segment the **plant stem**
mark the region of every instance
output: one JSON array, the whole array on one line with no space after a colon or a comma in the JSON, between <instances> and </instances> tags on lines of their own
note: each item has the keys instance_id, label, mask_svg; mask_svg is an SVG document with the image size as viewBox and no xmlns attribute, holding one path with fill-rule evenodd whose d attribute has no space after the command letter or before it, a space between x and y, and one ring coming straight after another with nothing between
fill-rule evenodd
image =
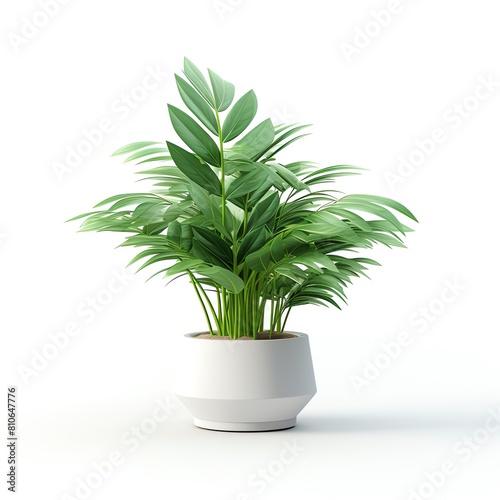
<instances>
[{"instance_id":1,"label":"plant stem","mask_svg":"<svg viewBox=\"0 0 500 500\"><path fill-rule=\"evenodd\" d=\"M272 335L274 330L275 318L275 309L276 311L275 304L275 296L274 292L275 284L275 278L273 275L273 286L271 292L271 300L270 321L270 326L269 337L271 338Z\"/></svg>"},{"instance_id":2,"label":"plant stem","mask_svg":"<svg viewBox=\"0 0 500 500\"><path fill-rule=\"evenodd\" d=\"M222 225L225 225L225 208L226 203L225 194L225 164L223 142L222 131L220 119L219 114L217 109L215 109L215 112L217 124L217 128L219 140L220 155L221 183L221 196L222 200L221 213Z\"/></svg>"},{"instance_id":3,"label":"plant stem","mask_svg":"<svg viewBox=\"0 0 500 500\"><path fill-rule=\"evenodd\" d=\"M243 236L246 235L246 232L248 220L248 207L249 195L247 195L246 198L244 207L243 226Z\"/></svg>"},{"instance_id":4,"label":"plant stem","mask_svg":"<svg viewBox=\"0 0 500 500\"><path fill-rule=\"evenodd\" d=\"M212 336L214 334L209 315L207 309L198 289L198 283L191 272L187 271L188 274L194 287L196 293L201 305L208 325L209 331L209 332Z\"/></svg>"},{"instance_id":5,"label":"plant stem","mask_svg":"<svg viewBox=\"0 0 500 500\"><path fill-rule=\"evenodd\" d=\"M206 300L210 309L212 316L213 317L217 327L219 335L220 335L220 323L218 317L210 299L207 294L202 285L199 284L199 288Z\"/></svg>"},{"instance_id":6,"label":"plant stem","mask_svg":"<svg viewBox=\"0 0 500 500\"><path fill-rule=\"evenodd\" d=\"M288 308L286 315L285 313L285 318L284 318L282 326L282 327L284 331L285 326L289 316L290 312L291 312L291 308Z\"/></svg>"}]
</instances>

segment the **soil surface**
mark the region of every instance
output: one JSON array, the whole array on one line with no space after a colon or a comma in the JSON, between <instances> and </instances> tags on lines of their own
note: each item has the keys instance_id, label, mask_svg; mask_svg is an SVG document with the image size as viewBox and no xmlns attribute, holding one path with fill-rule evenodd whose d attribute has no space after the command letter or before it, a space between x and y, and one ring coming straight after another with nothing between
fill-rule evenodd
<instances>
[{"instance_id":1,"label":"soil surface","mask_svg":"<svg viewBox=\"0 0 500 500\"><path fill-rule=\"evenodd\" d=\"M297 335L288 333L273 333L272 338L269 338L269 332L267 333L264 332L257 334L257 340L269 340L286 339L299 337ZM212 335L208 333L204 334L200 334L193 338L199 339L222 340L234 340L229 337L225 336L220 336L216 334ZM236 340L254 340L253 337L247 336L242 336Z\"/></svg>"}]
</instances>

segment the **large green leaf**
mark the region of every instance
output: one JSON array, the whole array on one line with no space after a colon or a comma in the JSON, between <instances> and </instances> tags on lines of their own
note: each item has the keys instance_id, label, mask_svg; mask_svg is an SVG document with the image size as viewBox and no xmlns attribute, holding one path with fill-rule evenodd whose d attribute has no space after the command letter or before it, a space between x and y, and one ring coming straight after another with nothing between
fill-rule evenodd
<instances>
[{"instance_id":1,"label":"large green leaf","mask_svg":"<svg viewBox=\"0 0 500 500\"><path fill-rule=\"evenodd\" d=\"M184 58L184 73L188 79L195 88L200 94L213 108L214 106L214 98L207 82L201 71L187 58Z\"/></svg>"},{"instance_id":2,"label":"large green leaf","mask_svg":"<svg viewBox=\"0 0 500 500\"><path fill-rule=\"evenodd\" d=\"M194 183L190 183L189 188L189 193L193 201L198 209L208 218L210 218L211 214L210 208L211 204L210 200L209 193L206 189Z\"/></svg>"},{"instance_id":3,"label":"large green leaf","mask_svg":"<svg viewBox=\"0 0 500 500\"><path fill-rule=\"evenodd\" d=\"M177 85L181 98L191 112L213 133L217 136L217 123L215 115L211 107L207 103L196 91L191 85L179 76L175 75Z\"/></svg>"},{"instance_id":4,"label":"large green leaf","mask_svg":"<svg viewBox=\"0 0 500 500\"><path fill-rule=\"evenodd\" d=\"M175 221L169 225L167 236L168 241L172 243L176 247L179 249L187 252L191 249L192 243L193 234L191 226L184 224Z\"/></svg>"},{"instance_id":5,"label":"large green leaf","mask_svg":"<svg viewBox=\"0 0 500 500\"><path fill-rule=\"evenodd\" d=\"M198 239L194 238L191 252L194 256L202 261L206 264L211 265L215 265L224 268L228 267L226 263L221 259L216 251L215 251L208 245Z\"/></svg>"},{"instance_id":6,"label":"large green leaf","mask_svg":"<svg viewBox=\"0 0 500 500\"><path fill-rule=\"evenodd\" d=\"M212 231L209 230L202 227L193 227L193 235L196 242L200 243L230 268L233 264L233 254L228 244L220 237Z\"/></svg>"},{"instance_id":7,"label":"large green leaf","mask_svg":"<svg viewBox=\"0 0 500 500\"><path fill-rule=\"evenodd\" d=\"M235 89L234 85L224 80L218 75L210 69L208 71L212 87L215 100L215 106L218 111L223 111L227 109L231 104L234 98Z\"/></svg>"},{"instance_id":8,"label":"large green leaf","mask_svg":"<svg viewBox=\"0 0 500 500\"><path fill-rule=\"evenodd\" d=\"M202 266L197 269L196 272L213 280L217 284L222 287L236 294L240 293L244 289L244 284L243 280L232 272L228 270L221 267L215 266L210 267L206 266Z\"/></svg>"},{"instance_id":9,"label":"large green leaf","mask_svg":"<svg viewBox=\"0 0 500 500\"><path fill-rule=\"evenodd\" d=\"M288 188L288 186L293 188L297 191L305 190L309 190L309 187L298 179L296 175L294 174L284 166L277 163L268 163L269 168L273 169L280 178L284 180Z\"/></svg>"},{"instance_id":10,"label":"large green leaf","mask_svg":"<svg viewBox=\"0 0 500 500\"><path fill-rule=\"evenodd\" d=\"M228 199L233 199L241 197L255 191L268 181L269 173L266 169L256 165L255 170L247 173L243 173L228 186L226 194Z\"/></svg>"},{"instance_id":11,"label":"large green leaf","mask_svg":"<svg viewBox=\"0 0 500 500\"><path fill-rule=\"evenodd\" d=\"M173 160L178 168L192 181L212 193L220 195L221 193L221 184L217 176L209 166L198 159L195 155L172 143L167 142Z\"/></svg>"},{"instance_id":12,"label":"large green leaf","mask_svg":"<svg viewBox=\"0 0 500 500\"><path fill-rule=\"evenodd\" d=\"M207 190L193 183L189 187L189 191L190 195L197 207L205 217L208 222L212 225L223 235L228 239L232 239L232 233L234 226L230 211L227 210L224 225L222 223L221 197L212 194L210 195Z\"/></svg>"},{"instance_id":13,"label":"large green leaf","mask_svg":"<svg viewBox=\"0 0 500 500\"><path fill-rule=\"evenodd\" d=\"M294 282L299 284L304 282L304 280L308 278L308 273L295 265L289 262L284 262L274 267L274 271L288 278Z\"/></svg>"},{"instance_id":14,"label":"large green leaf","mask_svg":"<svg viewBox=\"0 0 500 500\"><path fill-rule=\"evenodd\" d=\"M248 230L259 228L264 226L269 222L271 222L271 227L274 227L275 218L279 204L279 196L277 192L271 192L269 195L259 201L254 207L248 220L247 227Z\"/></svg>"},{"instance_id":15,"label":"large green leaf","mask_svg":"<svg viewBox=\"0 0 500 500\"><path fill-rule=\"evenodd\" d=\"M193 258L183 258L183 260L175 264L169 268L166 272L166 276L173 276L177 274L183 273L187 271L195 271L196 269L204 264L201 260Z\"/></svg>"},{"instance_id":16,"label":"large green leaf","mask_svg":"<svg viewBox=\"0 0 500 500\"><path fill-rule=\"evenodd\" d=\"M240 151L247 156L255 160L259 158L269 148L273 141L275 136L274 127L270 119L266 119L254 128L233 145L232 149L235 151Z\"/></svg>"},{"instance_id":17,"label":"large green leaf","mask_svg":"<svg viewBox=\"0 0 500 500\"><path fill-rule=\"evenodd\" d=\"M253 252L262 247L266 241L267 237L267 232L266 228L262 227L256 227L256 228L248 232L243 239L239 247L237 256L238 262L243 261L248 254Z\"/></svg>"},{"instance_id":18,"label":"large green leaf","mask_svg":"<svg viewBox=\"0 0 500 500\"><path fill-rule=\"evenodd\" d=\"M164 202L146 202L137 206L132 214L132 218L140 223L145 225L148 224L161 222L165 213L170 206L170 203Z\"/></svg>"},{"instance_id":19,"label":"large green leaf","mask_svg":"<svg viewBox=\"0 0 500 500\"><path fill-rule=\"evenodd\" d=\"M249 268L258 271L268 271L271 265L280 261L287 255L292 255L304 253L310 248L309 240L305 234L298 231L293 234L288 236L278 235L269 241L259 249L247 255L245 262Z\"/></svg>"},{"instance_id":20,"label":"large green leaf","mask_svg":"<svg viewBox=\"0 0 500 500\"><path fill-rule=\"evenodd\" d=\"M216 166L220 166L220 152L215 142L202 127L195 122L191 117L181 110L172 105L168 105L169 114L173 126L178 135L189 148L209 164Z\"/></svg>"},{"instance_id":21,"label":"large green leaf","mask_svg":"<svg viewBox=\"0 0 500 500\"><path fill-rule=\"evenodd\" d=\"M237 153L231 150L225 150L225 172L227 176L229 176L240 173L253 171L255 168L255 162L250 158L240 153Z\"/></svg>"},{"instance_id":22,"label":"large green leaf","mask_svg":"<svg viewBox=\"0 0 500 500\"><path fill-rule=\"evenodd\" d=\"M233 106L229 112L224 122L222 129L223 142L228 142L232 140L242 133L250 124L255 116L258 106L257 99L253 90L251 90L243 95Z\"/></svg>"}]
</instances>

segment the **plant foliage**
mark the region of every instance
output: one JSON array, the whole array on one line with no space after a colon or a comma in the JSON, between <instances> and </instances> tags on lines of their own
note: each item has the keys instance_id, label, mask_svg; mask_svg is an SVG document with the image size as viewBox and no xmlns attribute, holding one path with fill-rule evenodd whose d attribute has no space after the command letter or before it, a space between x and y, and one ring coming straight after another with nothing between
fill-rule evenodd
<instances>
[{"instance_id":1,"label":"plant foliage","mask_svg":"<svg viewBox=\"0 0 500 500\"><path fill-rule=\"evenodd\" d=\"M364 275L368 265L378 265L376 261L356 255L359 250L369 249L378 243L391 247L404 247L402 237L412 230L400 221L401 215L416 222L415 217L406 207L391 199L379 196L354 194L337 197L338 192L327 188L340 177L358 174L361 169L348 165L336 165L319 168L308 160L284 164L277 160L278 153L303 136L304 125L274 125L269 118L250 128L257 111L257 98L251 90L235 101L235 87L210 70L208 80L191 61L185 58L184 77L175 75L180 96L190 114L172 105L168 106L170 121L181 142L136 142L120 148L113 156L125 156L125 162L136 162L144 179L152 181L153 187L147 192L119 194L106 199L96 205L95 210L72 219L84 219L80 231L110 231L128 233L122 246L132 246L140 250L130 264L143 261L138 270L155 265L155 273L165 277L188 276L204 312L210 333L237 338L268 330L270 335L284 330L291 308L307 304L340 306L346 299L345 289L354 277Z\"/></svg>"}]
</instances>

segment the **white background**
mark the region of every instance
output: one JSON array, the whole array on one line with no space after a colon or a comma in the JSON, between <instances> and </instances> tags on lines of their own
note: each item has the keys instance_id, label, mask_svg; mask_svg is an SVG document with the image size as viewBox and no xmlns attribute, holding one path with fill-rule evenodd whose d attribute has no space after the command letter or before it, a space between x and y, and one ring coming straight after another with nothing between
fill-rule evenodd
<instances>
[{"instance_id":1,"label":"white background","mask_svg":"<svg viewBox=\"0 0 500 500\"><path fill-rule=\"evenodd\" d=\"M93 465L118 452L123 460L87 498L280 499L404 500L421 487L422 498L487 500L500 498L500 433L477 431L500 405L498 315L498 193L500 87L478 89L483 100L473 98L481 79L500 82L498 13L492 0L460 1L402 0L384 27L372 16L398 2L370 1L221 0L217 9L212 0L119 2L69 1L41 28L26 27L29 20L45 23L40 4L30 0L2 6L2 180L0 186L0 260L3 387L18 385L19 455L18 499L83 498L77 482L96 477ZM188 282L178 281L166 288L160 278L144 283L148 272L138 274L92 316L87 301L93 297L111 298L106 288L134 254L125 249L115 250L121 235L77 233L77 224L63 222L111 194L136 191L133 166L108 157L115 149L131 141L173 139L165 104L180 104L173 78L186 55L201 67L210 67L236 85L239 96L252 87L260 100L258 118L313 123L313 135L294 145L281 159L312 160L321 164L350 163L370 169L365 175L341 182L340 190L391 196L409 206L421 221L403 251L378 249L369 254L383 263L349 290L349 306L341 312L311 307L294 311L288 327L310 334L318 391L292 431L256 434L215 433L196 429L185 409L177 408L134 450L122 437L151 418L160 400L176 405L172 395L177 342L181 334L205 328ZM358 392L352 383L382 351L381 344L394 341L404 331L414 341ZM443 141L392 189L386 177L439 127ZM80 163L62 175L53 169L104 120L108 123L107 133ZM73 324L79 329L66 347L28 376L19 374L51 342L51 338ZM455 465L439 489L423 483L446 459ZM301 450L290 464L279 464L282 449L294 443ZM156 69L160 83L145 92L138 89L149 70ZM469 454L460 442L472 434L483 443ZM253 482L261 469L268 470L269 481ZM447 305L439 298L451 282L459 291L445 291ZM465 103L469 110L459 119L458 108ZM141 101L124 104L127 93ZM211 373L215 382L226 373ZM421 308L432 308L425 320Z\"/></svg>"}]
</instances>

